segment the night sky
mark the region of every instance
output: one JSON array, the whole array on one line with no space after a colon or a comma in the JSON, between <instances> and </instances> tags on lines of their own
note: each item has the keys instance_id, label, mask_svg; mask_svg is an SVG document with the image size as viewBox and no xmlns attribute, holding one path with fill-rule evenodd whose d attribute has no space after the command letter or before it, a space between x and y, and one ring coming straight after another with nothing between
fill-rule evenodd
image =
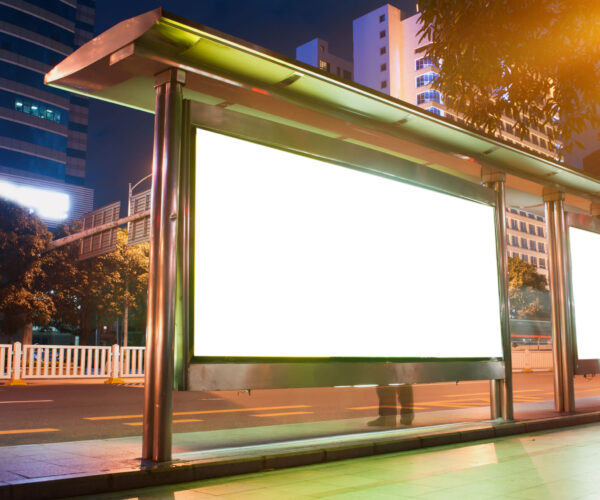
<instances>
[{"instance_id":1,"label":"night sky","mask_svg":"<svg viewBox=\"0 0 600 500\"><path fill-rule=\"evenodd\" d=\"M389 2L411 15L415 13L415 0L282 0L162 0L97 0L95 30L96 36L119 22L161 6L169 12L227 33L290 57L295 57L295 47L318 36L328 41L330 52L350 60L352 56L352 20ZM121 215L126 215L127 186L128 182L134 183L151 172L153 115L98 101L92 100L90 108L87 162L86 186L95 189L94 209L120 199L122 203Z\"/></svg>"}]
</instances>

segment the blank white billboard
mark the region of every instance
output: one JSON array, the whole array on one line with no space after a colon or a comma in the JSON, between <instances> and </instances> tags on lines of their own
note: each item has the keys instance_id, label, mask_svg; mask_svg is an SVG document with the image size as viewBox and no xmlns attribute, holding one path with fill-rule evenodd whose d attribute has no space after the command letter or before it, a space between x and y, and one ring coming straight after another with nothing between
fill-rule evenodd
<instances>
[{"instance_id":1,"label":"blank white billboard","mask_svg":"<svg viewBox=\"0 0 600 500\"><path fill-rule=\"evenodd\" d=\"M432 358L502 357L499 305L499 292L493 207L291 153L198 129L195 190L194 356L207 357L291 357Z\"/></svg>"},{"instance_id":2,"label":"blank white billboard","mask_svg":"<svg viewBox=\"0 0 600 500\"><path fill-rule=\"evenodd\" d=\"M600 235L593 232L571 227L569 231L571 258L572 280L575 325L576 329L576 338L578 359L600 359L600 310L598 306L598 286L600 282Z\"/></svg>"}]
</instances>

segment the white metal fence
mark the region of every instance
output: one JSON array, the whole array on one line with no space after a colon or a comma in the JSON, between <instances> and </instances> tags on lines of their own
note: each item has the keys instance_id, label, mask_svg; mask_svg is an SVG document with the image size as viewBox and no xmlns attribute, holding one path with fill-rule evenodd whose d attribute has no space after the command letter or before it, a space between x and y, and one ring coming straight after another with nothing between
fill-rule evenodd
<instances>
[{"instance_id":1,"label":"white metal fence","mask_svg":"<svg viewBox=\"0 0 600 500\"><path fill-rule=\"evenodd\" d=\"M0 379L10 378L12 372L12 368L13 350L11 344L0 344Z\"/></svg>"},{"instance_id":2,"label":"white metal fence","mask_svg":"<svg viewBox=\"0 0 600 500\"><path fill-rule=\"evenodd\" d=\"M0 379L10 379L14 381L19 381L23 379L98 378L107 378L114 381L126 377L144 377L145 347L99 346L63 346L23 345L17 342L13 344L0 344Z\"/></svg>"},{"instance_id":3,"label":"white metal fence","mask_svg":"<svg viewBox=\"0 0 600 500\"><path fill-rule=\"evenodd\" d=\"M9 379L18 380L22 379L73 378L105 378L114 379L144 376L145 347L97 346L60 346L22 345L18 341L14 344L0 344L0 379ZM551 370L553 365L552 350L522 349L512 350L513 371L536 371Z\"/></svg>"}]
</instances>

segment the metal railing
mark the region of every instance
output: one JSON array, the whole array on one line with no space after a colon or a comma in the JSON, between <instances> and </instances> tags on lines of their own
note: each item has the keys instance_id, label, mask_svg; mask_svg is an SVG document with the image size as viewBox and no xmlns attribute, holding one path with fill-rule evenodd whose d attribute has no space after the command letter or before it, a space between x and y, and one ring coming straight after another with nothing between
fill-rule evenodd
<instances>
[{"instance_id":1,"label":"metal railing","mask_svg":"<svg viewBox=\"0 0 600 500\"><path fill-rule=\"evenodd\" d=\"M110 378L115 379L131 377L143 377L145 364L145 347L97 346L58 346L22 345L17 341L15 344L0 344L0 379L18 380L22 379L73 378ZM513 371L552 370L552 350L539 349L519 348L512 351ZM116 359L116 366L112 363Z\"/></svg>"},{"instance_id":2,"label":"metal railing","mask_svg":"<svg viewBox=\"0 0 600 500\"><path fill-rule=\"evenodd\" d=\"M12 371L13 348L11 344L0 344L0 379L10 378Z\"/></svg>"},{"instance_id":3,"label":"metal railing","mask_svg":"<svg viewBox=\"0 0 600 500\"><path fill-rule=\"evenodd\" d=\"M0 344L0 379L10 379L15 384L25 379L97 378L107 378L111 381L117 381L122 378L129 377L144 377L145 347L99 346L68 346L24 345L17 342L13 344Z\"/></svg>"}]
</instances>

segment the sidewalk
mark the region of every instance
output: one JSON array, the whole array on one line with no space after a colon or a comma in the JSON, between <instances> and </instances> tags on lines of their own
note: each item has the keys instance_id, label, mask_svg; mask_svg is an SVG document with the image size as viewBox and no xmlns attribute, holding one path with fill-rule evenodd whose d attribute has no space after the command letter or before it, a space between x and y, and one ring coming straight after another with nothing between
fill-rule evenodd
<instances>
[{"instance_id":1,"label":"sidewalk","mask_svg":"<svg viewBox=\"0 0 600 500\"><path fill-rule=\"evenodd\" d=\"M567 500L597 500L600 496L597 458L600 453L600 424L592 424L565 430L544 432L434 448L430 449L368 457L350 460L216 479L95 496L90 498L114 499L137 498L141 500L175 498L236 500L303 499L321 498L351 500L405 499L434 500L472 499L523 500L554 499Z\"/></svg>"},{"instance_id":2,"label":"sidewalk","mask_svg":"<svg viewBox=\"0 0 600 500\"><path fill-rule=\"evenodd\" d=\"M234 475L261 472L252 479L251 485L262 484L257 478L278 475L261 471L312 464L323 464L315 467L343 471L344 464L326 464L338 460L372 456L371 460L381 460L376 455L421 449L403 456L429 455L423 448L451 445L458 450L478 444L464 445L477 440L491 440L505 436L600 422L600 412L590 413L505 423L485 421L473 423L398 429L343 436L316 438L293 442L217 449L199 452L188 450L198 449L199 433L174 434L174 461L158 465L144 464L140 459L141 437L3 447L0 454L0 500L59 498L81 495L98 495L103 493L222 477L228 477L209 484L246 484L247 479L230 477ZM437 474L457 470L452 460L444 459L446 466L435 460L431 463L440 465L440 469L420 468L417 462L409 467L413 474L404 480L426 477L432 470ZM485 452L471 464L489 463L489 452ZM348 483L349 479L342 486L347 488L361 485ZM257 496L254 498L276 498L273 496ZM597 434L600 424L592 427ZM590 454L590 463L595 463L594 457ZM579 431L571 428L567 433ZM210 498L198 495L193 498ZM284 478L287 471L280 471Z\"/></svg>"}]
</instances>

